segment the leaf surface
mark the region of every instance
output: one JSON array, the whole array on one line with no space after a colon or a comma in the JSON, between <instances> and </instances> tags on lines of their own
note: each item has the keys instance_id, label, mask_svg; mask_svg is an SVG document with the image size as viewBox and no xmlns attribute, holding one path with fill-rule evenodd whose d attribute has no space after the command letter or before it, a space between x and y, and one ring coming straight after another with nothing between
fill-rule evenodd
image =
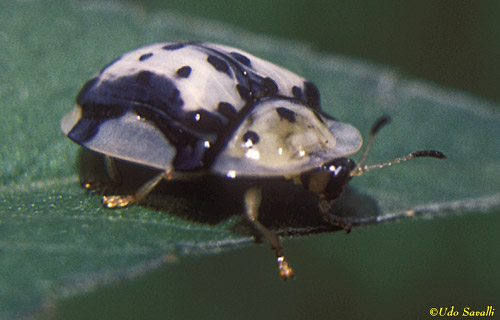
<instances>
[{"instance_id":1,"label":"leaf surface","mask_svg":"<svg viewBox=\"0 0 500 320\"><path fill-rule=\"evenodd\" d=\"M60 132L59 119L72 108L75 96L82 84L103 66L124 52L149 43L187 39L218 42L240 48L290 69L314 82L320 88L323 108L330 114L359 128L365 136L375 119L385 114L392 116L392 123L381 131L368 159L368 163L377 163L420 149L435 149L445 152L449 160L419 159L391 168L371 172L353 180L337 209L359 223L373 223L415 216L435 217L466 213L498 212L500 205L500 125L499 106L470 95L441 88L435 85L403 77L388 68L329 54L320 54L303 44L257 35L217 23L166 12L146 14L136 7L128 7L118 2L56 1L5 1L0 4L0 100L2 111L0 122L0 319L32 311L56 299L122 278L136 275L187 255L206 254L247 245L253 241L253 234L240 215L239 199L228 199L229 206L224 204L224 193L217 196L215 202L202 194L184 195L174 192L153 196L154 204L107 211L101 207L98 196L86 194L79 184L78 171L79 148ZM278 219L265 220L282 234L299 234L330 229L314 220L297 223L278 215ZM268 213L279 205L275 199L286 199L286 195L269 196Z\"/></svg>"}]
</instances>

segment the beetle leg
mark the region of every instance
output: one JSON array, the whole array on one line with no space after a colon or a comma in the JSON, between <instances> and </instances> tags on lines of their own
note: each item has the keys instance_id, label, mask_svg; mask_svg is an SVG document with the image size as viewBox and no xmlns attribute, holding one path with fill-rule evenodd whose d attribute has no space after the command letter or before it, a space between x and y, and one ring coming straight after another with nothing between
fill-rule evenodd
<instances>
[{"instance_id":1,"label":"beetle leg","mask_svg":"<svg viewBox=\"0 0 500 320\"><path fill-rule=\"evenodd\" d=\"M96 181L85 179L81 179L80 183L83 188L88 192L95 192L99 194L101 194L107 187L107 183L104 183Z\"/></svg>"},{"instance_id":2,"label":"beetle leg","mask_svg":"<svg viewBox=\"0 0 500 320\"><path fill-rule=\"evenodd\" d=\"M122 181L122 177L120 172L117 166L115 159L109 156L105 156L105 165L106 171L108 175L111 180L112 184L116 185L120 185Z\"/></svg>"},{"instance_id":3,"label":"beetle leg","mask_svg":"<svg viewBox=\"0 0 500 320\"><path fill-rule=\"evenodd\" d=\"M350 222L349 222L344 218L330 213L331 208L332 200L325 199L323 196L320 196L319 205L319 214L321 218L332 225L340 227L346 231L346 233L350 233L352 228L352 226Z\"/></svg>"},{"instance_id":4,"label":"beetle leg","mask_svg":"<svg viewBox=\"0 0 500 320\"><path fill-rule=\"evenodd\" d=\"M246 191L244 195L244 200L246 215L248 220L256 230L260 232L269 242L275 251L276 255L279 272L281 277L285 280L292 278L294 274L292 269L289 265L288 262L284 256L282 250L282 246L277 235L272 232L258 221L259 209L261 202L261 188L257 186L253 186Z\"/></svg>"},{"instance_id":5,"label":"beetle leg","mask_svg":"<svg viewBox=\"0 0 500 320\"><path fill-rule=\"evenodd\" d=\"M102 203L106 208L124 207L132 203L140 201L144 199L157 185L162 179L171 180L170 171L164 171L148 181L143 185L132 195L119 195L103 196Z\"/></svg>"},{"instance_id":6,"label":"beetle leg","mask_svg":"<svg viewBox=\"0 0 500 320\"><path fill-rule=\"evenodd\" d=\"M120 185L122 181L122 177L116 163L115 159L109 156L105 156L104 163L107 175L111 181L97 181L90 179L82 178L81 183L82 187L84 187L87 191L92 192L103 193L109 188L111 189Z\"/></svg>"}]
</instances>

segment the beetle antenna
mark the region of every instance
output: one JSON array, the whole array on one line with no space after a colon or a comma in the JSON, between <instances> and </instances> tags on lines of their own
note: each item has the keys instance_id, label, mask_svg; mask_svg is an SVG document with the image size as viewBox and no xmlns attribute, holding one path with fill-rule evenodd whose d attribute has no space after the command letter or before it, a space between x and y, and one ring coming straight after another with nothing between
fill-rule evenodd
<instances>
[{"instance_id":1,"label":"beetle antenna","mask_svg":"<svg viewBox=\"0 0 500 320\"><path fill-rule=\"evenodd\" d=\"M365 148L356 168L357 170L357 167L361 167L365 161L373 144L375 136L380 130L383 126L387 125L390 121L390 117L388 116L384 116L377 120L370 130L370 134Z\"/></svg>"},{"instance_id":2,"label":"beetle antenna","mask_svg":"<svg viewBox=\"0 0 500 320\"><path fill-rule=\"evenodd\" d=\"M431 157L439 159L447 159L446 155L439 151L433 150L422 150L413 152L401 157L396 158L392 160L377 164L373 165L364 165L360 166L360 165L356 166L351 172L351 176L358 176L364 173L373 169L377 169L392 165L393 164L403 162L414 158L423 157Z\"/></svg>"},{"instance_id":3,"label":"beetle antenna","mask_svg":"<svg viewBox=\"0 0 500 320\"><path fill-rule=\"evenodd\" d=\"M359 162L355 168L350 172L351 177L354 176L359 176L368 171L385 167L397 163L403 162L414 158L423 157L431 157L439 159L448 159L442 152L434 150L426 150L416 151L395 159L381 163L372 165L364 165L364 161L365 161L374 141L376 135L382 127L389 123L390 117L386 116L379 119L373 126L370 132L370 135L364 151Z\"/></svg>"}]
</instances>

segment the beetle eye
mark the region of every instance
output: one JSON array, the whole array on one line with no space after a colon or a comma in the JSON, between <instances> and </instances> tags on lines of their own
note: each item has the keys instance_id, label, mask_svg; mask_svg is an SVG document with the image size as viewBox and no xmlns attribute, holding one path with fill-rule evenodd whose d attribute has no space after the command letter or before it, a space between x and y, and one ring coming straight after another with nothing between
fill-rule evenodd
<instances>
[{"instance_id":1,"label":"beetle eye","mask_svg":"<svg viewBox=\"0 0 500 320\"><path fill-rule=\"evenodd\" d=\"M301 175L301 182L304 188L314 193L322 195L327 199L332 200L338 197L342 191L344 186L350 181L351 177L350 173L355 167L355 163L352 159L344 158L337 158L319 168L310 171Z\"/></svg>"},{"instance_id":2,"label":"beetle eye","mask_svg":"<svg viewBox=\"0 0 500 320\"><path fill-rule=\"evenodd\" d=\"M328 166L328 171L334 174L334 176L336 176L340 173L343 168L344 167L340 166L339 166L332 165Z\"/></svg>"},{"instance_id":3,"label":"beetle eye","mask_svg":"<svg viewBox=\"0 0 500 320\"><path fill-rule=\"evenodd\" d=\"M338 197L342 192L345 185L350 181L351 177L350 173L355 167L355 163L352 159L344 158L338 158L324 166L330 174L329 179L324 191L323 190L323 195L328 199L334 199Z\"/></svg>"}]
</instances>

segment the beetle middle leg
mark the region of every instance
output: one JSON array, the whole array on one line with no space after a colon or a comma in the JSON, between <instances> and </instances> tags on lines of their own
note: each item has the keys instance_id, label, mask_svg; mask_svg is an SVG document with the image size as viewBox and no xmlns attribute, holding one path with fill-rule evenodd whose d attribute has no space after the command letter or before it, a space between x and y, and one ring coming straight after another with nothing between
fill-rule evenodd
<instances>
[{"instance_id":1,"label":"beetle middle leg","mask_svg":"<svg viewBox=\"0 0 500 320\"><path fill-rule=\"evenodd\" d=\"M115 159L109 156L104 156L104 163L105 173L109 179L109 181L101 181L101 179L91 178L81 178L81 184L87 191L100 193L104 193L109 189L113 189L121 185L122 181L122 177L117 165Z\"/></svg>"},{"instance_id":2,"label":"beetle middle leg","mask_svg":"<svg viewBox=\"0 0 500 320\"><path fill-rule=\"evenodd\" d=\"M128 205L142 200L147 197L156 186L164 179L171 180L170 171L164 171L154 177L141 186L134 194L130 195L117 195L103 196L102 203L106 208L124 207Z\"/></svg>"},{"instance_id":3,"label":"beetle middle leg","mask_svg":"<svg viewBox=\"0 0 500 320\"><path fill-rule=\"evenodd\" d=\"M345 218L335 215L331 213L331 208L332 200L326 199L324 196L320 195L319 204L319 216L324 220L332 225L340 227L346 231L346 233L350 233L352 228L352 224L345 219Z\"/></svg>"},{"instance_id":4,"label":"beetle middle leg","mask_svg":"<svg viewBox=\"0 0 500 320\"><path fill-rule=\"evenodd\" d=\"M244 195L244 200L246 215L247 219L253 226L259 232L267 239L275 251L280 275L284 280L289 279L293 277L293 272L282 252L282 246L277 235L264 226L258 219L259 209L261 202L261 188L257 186L253 186L246 191Z\"/></svg>"}]
</instances>

